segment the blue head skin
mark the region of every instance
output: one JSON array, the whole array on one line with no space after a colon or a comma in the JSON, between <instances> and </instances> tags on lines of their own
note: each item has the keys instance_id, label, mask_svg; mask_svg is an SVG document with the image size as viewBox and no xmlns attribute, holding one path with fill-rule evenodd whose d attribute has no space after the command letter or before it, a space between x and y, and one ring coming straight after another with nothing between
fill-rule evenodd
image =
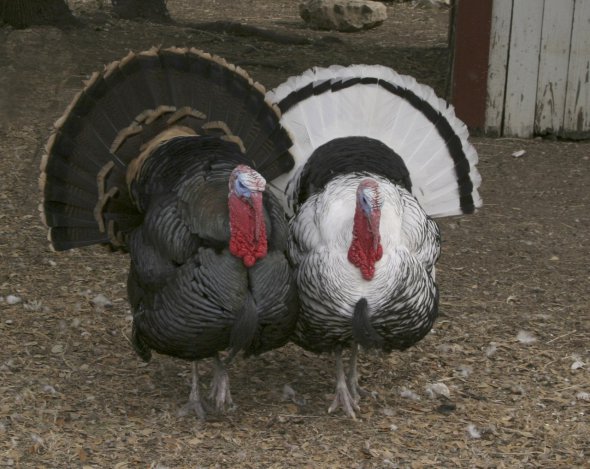
<instances>
[{"instance_id":1,"label":"blue head skin","mask_svg":"<svg viewBox=\"0 0 590 469\"><path fill-rule=\"evenodd\" d=\"M377 243L378 241L380 216L383 203L377 181L368 178L360 181L357 191L357 203L364 213L370 230L374 236Z\"/></svg>"}]
</instances>

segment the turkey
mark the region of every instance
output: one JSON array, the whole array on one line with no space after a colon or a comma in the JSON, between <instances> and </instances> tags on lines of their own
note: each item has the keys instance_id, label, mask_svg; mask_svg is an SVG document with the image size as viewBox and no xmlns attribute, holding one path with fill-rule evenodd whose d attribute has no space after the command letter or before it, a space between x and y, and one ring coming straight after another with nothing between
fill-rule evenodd
<instances>
[{"instance_id":1,"label":"turkey","mask_svg":"<svg viewBox=\"0 0 590 469\"><path fill-rule=\"evenodd\" d=\"M348 416L355 418L361 391L358 380L357 361L359 347L385 351L404 350L422 339L431 329L438 313L438 289L435 280L435 265L440 253L440 235L438 225L430 218L471 213L482 203L477 190L481 180L476 168L477 154L467 139L467 128L455 117L453 109L435 95L432 89L382 66L353 65L348 67L315 68L288 80L267 94L268 99L277 104L282 112L281 123L292 133L295 167L275 180L277 191L286 191L289 210L294 214L290 226L290 255L295 267L301 307L294 334L294 342L312 352L334 352L336 361L336 392L328 412L341 408ZM346 348L351 348L350 366L345 370L342 355Z\"/></svg>"},{"instance_id":2,"label":"turkey","mask_svg":"<svg viewBox=\"0 0 590 469\"><path fill-rule=\"evenodd\" d=\"M239 351L246 356L277 348L288 342L299 310L294 278L287 258L288 226L282 205L265 184L293 167L294 161L289 152L291 137L279 123L279 110L265 100L265 90L240 69L219 58L194 49L153 49L138 54L132 53L95 74L56 123L41 164L42 217L49 228L49 240L56 251L102 243L129 253L128 295L133 315L132 344L139 357L149 362L152 351L192 361L192 386L189 401L180 413L194 412L203 419L211 406L201 396L197 360L213 357L214 373L209 396L218 412L233 406L226 365Z\"/></svg>"}]
</instances>

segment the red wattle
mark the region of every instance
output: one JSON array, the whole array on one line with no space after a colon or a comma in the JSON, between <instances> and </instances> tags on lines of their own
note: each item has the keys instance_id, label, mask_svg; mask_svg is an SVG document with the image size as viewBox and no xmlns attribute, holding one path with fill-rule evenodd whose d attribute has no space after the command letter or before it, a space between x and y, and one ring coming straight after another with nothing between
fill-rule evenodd
<instances>
[{"instance_id":1,"label":"red wattle","mask_svg":"<svg viewBox=\"0 0 590 469\"><path fill-rule=\"evenodd\" d=\"M262 194L252 194L251 199L253 203L250 205L246 200L242 199L234 194L231 194L228 201L230 222L230 241L229 248L231 254L242 259L245 267L251 267L255 264L257 260L263 257L267 254L267 243L266 230L262 205Z\"/></svg>"},{"instance_id":2,"label":"red wattle","mask_svg":"<svg viewBox=\"0 0 590 469\"><path fill-rule=\"evenodd\" d=\"M365 280L372 280L375 272L375 263L380 260L383 254L383 250L379 238L379 234L373 234L370 229L367 219L362 210L357 209L355 213L353 229L353 239L348 252L348 260L355 266L360 269L362 276ZM377 243L374 242L374 236L378 236Z\"/></svg>"}]
</instances>

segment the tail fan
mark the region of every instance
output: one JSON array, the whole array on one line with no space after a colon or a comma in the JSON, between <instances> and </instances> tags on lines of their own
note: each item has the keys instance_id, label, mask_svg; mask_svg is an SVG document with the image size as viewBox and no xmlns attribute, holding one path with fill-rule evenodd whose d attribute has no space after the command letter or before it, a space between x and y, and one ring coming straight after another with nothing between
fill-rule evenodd
<instances>
[{"instance_id":1,"label":"tail fan","mask_svg":"<svg viewBox=\"0 0 590 469\"><path fill-rule=\"evenodd\" d=\"M274 184L281 190L286 190L291 198L296 187L298 176L306 162L317 148L332 140L347 137L367 137L381 141L401 157L409 171L413 193L427 213L434 217L471 213L483 204L478 192L481 179L476 167L478 159L475 149L468 141L467 127L455 116L453 107L437 97L431 88L417 83L414 78L398 74L390 68L374 65L353 65L348 67L313 68L288 80L267 94L268 99L278 105L283 115L281 121L292 134L294 142L291 152L295 158L295 167L290 173L282 175Z\"/></svg>"},{"instance_id":2,"label":"tail fan","mask_svg":"<svg viewBox=\"0 0 590 469\"><path fill-rule=\"evenodd\" d=\"M375 329L371 323L368 311L368 303L365 298L361 298L355 306L352 321L352 332L354 340L363 347L368 349L373 348L379 348L383 345L384 340Z\"/></svg>"},{"instance_id":3,"label":"tail fan","mask_svg":"<svg viewBox=\"0 0 590 469\"><path fill-rule=\"evenodd\" d=\"M54 130L47 143L41 165L40 187L43 198L40 209L42 217L49 228L49 238L54 248L60 250L100 243L125 248L125 234L142 222L142 216L129 195L128 186L135 178L143 162L156 146L174 137L192 135L213 135L236 143L257 170L269 181L293 168L293 157L287 152L292 143L289 135L279 123L280 111L266 100L264 88L250 78L246 72L220 58L195 49L153 49L139 53L131 53L121 60L106 66L103 72L94 74L54 126Z\"/></svg>"}]
</instances>

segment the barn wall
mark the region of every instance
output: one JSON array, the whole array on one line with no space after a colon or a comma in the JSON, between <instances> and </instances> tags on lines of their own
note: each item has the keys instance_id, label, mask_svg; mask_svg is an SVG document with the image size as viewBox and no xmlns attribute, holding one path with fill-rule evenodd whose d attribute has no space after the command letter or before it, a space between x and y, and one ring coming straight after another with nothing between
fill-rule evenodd
<instances>
[{"instance_id":1,"label":"barn wall","mask_svg":"<svg viewBox=\"0 0 590 469\"><path fill-rule=\"evenodd\" d=\"M576 0L574 5L571 46L569 58L566 99L564 121L564 133L574 137L590 137L590 0Z\"/></svg>"},{"instance_id":2,"label":"barn wall","mask_svg":"<svg viewBox=\"0 0 590 469\"><path fill-rule=\"evenodd\" d=\"M493 0L488 73L485 128L487 133L521 137L529 137L540 134L552 134L563 137L585 138L590 136L590 0Z\"/></svg>"},{"instance_id":3,"label":"barn wall","mask_svg":"<svg viewBox=\"0 0 590 469\"><path fill-rule=\"evenodd\" d=\"M537 79L539 67L539 53L543 15L543 0L514 0L512 7L512 19L509 37L508 58L505 88L503 128L503 135L527 136L533 136L536 102Z\"/></svg>"},{"instance_id":4,"label":"barn wall","mask_svg":"<svg viewBox=\"0 0 590 469\"><path fill-rule=\"evenodd\" d=\"M452 54L450 98L459 116L473 130L482 130L489 135L528 137L535 135L551 134L562 137L590 138L590 0L455 0L451 45Z\"/></svg>"},{"instance_id":5,"label":"barn wall","mask_svg":"<svg viewBox=\"0 0 590 469\"><path fill-rule=\"evenodd\" d=\"M494 135L501 135L503 126L504 105L505 99L505 89L507 66L508 52L510 35L505 32L510 30L510 26L512 17L512 0L495 0L492 7L489 49L489 59L487 73L487 88L484 94L487 93L485 117L485 130L487 134Z\"/></svg>"}]
</instances>

